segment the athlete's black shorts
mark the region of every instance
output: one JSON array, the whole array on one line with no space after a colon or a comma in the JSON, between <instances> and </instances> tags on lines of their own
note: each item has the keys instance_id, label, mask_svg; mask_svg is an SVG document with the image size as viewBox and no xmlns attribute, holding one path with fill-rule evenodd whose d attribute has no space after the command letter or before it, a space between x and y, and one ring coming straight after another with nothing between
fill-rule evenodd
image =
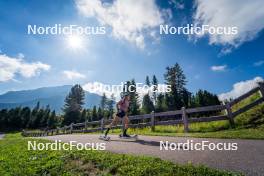
<instances>
[{"instance_id":1,"label":"athlete's black shorts","mask_svg":"<svg viewBox=\"0 0 264 176\"><path fill-rule=\"evenodd\" d=\"M120 109L116 115L121 118L122 118L127 114L123 111L121 110Z\"/></svg>"}]
</instances>

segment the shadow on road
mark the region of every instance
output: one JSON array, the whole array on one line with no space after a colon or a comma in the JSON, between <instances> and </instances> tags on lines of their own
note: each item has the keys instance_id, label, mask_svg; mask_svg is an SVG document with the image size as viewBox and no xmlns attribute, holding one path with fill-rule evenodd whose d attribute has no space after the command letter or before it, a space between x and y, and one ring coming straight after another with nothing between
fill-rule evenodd
<instances>
[{"instance_id":1,"label":"shadow on road","mask_svg":"<svg viewBox=\"0 0 264 176\"><path fill-rule=\"evenodd\" d=\"M159 147L160 146L160 142L154 141L140 140L142 139L133 140L127 139L129 140L125 139L121 139L119 140L112 140L110 141L121 142L136 143L143 145L155 146ZM181 145L179 148L182 149L183 149Z\"/></svg>"},{"instance_id":2,"label":"shadow on road","mask_svg":"<svg viewBox=\"0 0 264 176\"><path fill-rule=\"evenodd\" d=\"M119 142L134 143L138 143L142 145L158 146L160 145L160 143L156 141L148 141L137 139L139 140L124 139L116 140L112 140L111 138L111 141Z\"/></svg>"}]
</instances>

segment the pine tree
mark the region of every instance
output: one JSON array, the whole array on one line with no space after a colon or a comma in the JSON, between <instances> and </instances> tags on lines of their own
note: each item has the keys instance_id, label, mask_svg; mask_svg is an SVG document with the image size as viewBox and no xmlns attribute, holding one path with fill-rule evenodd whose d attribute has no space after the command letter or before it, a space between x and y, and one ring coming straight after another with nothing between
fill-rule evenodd
<instances>
[{"instance_id":1,"label":"pine tree","mask_svg":"<svg viewBox=\"0 0 264 176\"><path fill-rule=\"evenodd\" d=\"M36 117L34 121L34 128L38 128L43 127L41 123L45 113L44 109L41 108L41 110L40 108L36 115Z\"/></svg>"},{"instance_id":2,"label":"pine tree","mask_svg":"<svg viewBox=\"0 0 264 176\"><path fill-rule=\"evenodd\" d=\"M20 113L21 113L21 107L18 107L14 108L10 110L9 111L8 115L9 119L9 127L13 129L17 129L21 128L22 121Z\"/></svg>"},{"instance_id":3,"label":"pine tree","mask_svg":"<svg viewBox=\"0 0 264 176\"><path fill-rule=\"evenodd\" d=\"M165 96L162 94L158 94L157 99L157 103L155 108L156 112L163 112L168 110L167 104L166 103Z\"/></svg>"},{"instance_id":4,"label":"pine tree","mask_svg":"<svg viewBox=\"0 0 264 176\"><path fill-rule=\"evenodd\" d=\"M203 90L199 89L194 98L195 100L195 106L198 107L204 106L217 105L221 104L221 103L218 98L218 96L209 92L205 90Z\"/></svg>"},{"instance_id":5,"label":"pine tree","mask_svg":"<svg viewBox=\"0 0 264 176\"><path fill-rule=\"evenodd\" d=\"M146 85L150 87L151 84L150 83L149 76L146 76L146 80L145 81Z\"/></svg>"},{"instance_id":6,"label":"pine tree","mask_svg":"<svg viewBox=\"0 0 264 176\"><path fill-rule=\"evenodd\" d=\"M130 103L129 114L132 115L138 115L139 113L139 102L138 97L139 99L136 87L136 84L134 79L132 79L130 83L130 81L127 82L127 86L130 86L130 90L128 92L130 96Z\"/></svg>"},{"instance_id":7,"label":"pine tree","mask_svg":"<svg viewBox=\"0 0 264 176\"><path fill-rule=\"evenodd\" d=\"M147 95L144 95L142 103L142 109L144 114L148 114L152 112L154 110L154 106L152 101L149 95L150 94L145 94Z\"/></svg>"},{"instance_id":8,"label":"pine tree","mask_svg":"<svg viewBox=\"0 0 264 176\"><path fill-rule=\"evenodd\" d=\"M92 112L92 109L88 109L87 116L87 120L89 121L93 121L92 114L93 110Z\"/></svg>"},{"instance_id":9,"label":"pine tree","mask_svg":"<svg viewBox=\"0 0 264 176\"><path fill-rule=\"evenodd\" d=\"M40 126L42 127L46 127L47 126L47 122L49 118L50 114L50 110L51 112L49 105L47 105L45 110L44 111L43 115L41 119Z\"/></svg>"},{"instance_id":10,"label":"pine tree","mask_svg":"<svg viewBox=\"0 0 264 176\"><path fill-rule=\"evenodd\" d=\"M47 125L48 129L52 129L56 128L56 124L57 126L56 122L57 124L56 114L54 110L53 110L47 121Z\"/></svg>"},{"instance_id":11,"label":"pine tree","mask_svg":"<svg viewBox=\"0 0 264 176\"><path fill-rule=\"evenodd\" d=\"M183 105L184 107L183 94L185 90L188 90L185 87L187 80L186 82L186 78L183 72L183 71L178 63L177 63L172 67L167 67L166 70L167 70L165 74L164 75L165 81L166 84L171 86L171 92L167 93L166 95L167 103L169 110L171 110L180 109Z\"/></svg>"},{"instance_id":12,"label":"pine tree","mask_svg":"<svg viewBox=\"0 0 264 176\"><path fill-rule=\"evenodd\" d=\"M91 121L95 121L98 120L97 115L97 111L96 106L94 106L92 112L92 117Z\"/></svg>"},{"instance_id":13,"label":"pine tree","mask_svg":"<svg viewBox=\"0 0 264 176\"><path fill-rule=\"evenodd\" d=\"M87 119L87 110L85 109L83 109L81 115L80 122L85 122Z\"/></svg>"},{"instance_id":14,"label":"pine tree","mask_svg":"<svg viewBox=\"0 0 264 176\"><path fill-rule=\"evenodd\" d=\"M103 110L107 109L106 108L107 100L108 100L105 93L104 92L100 102L100 108Z\"/></svg>"},{"instance_id":15,"label":"pine tree","mask_svg":"<svg viewBox=\"0 0 264 176\"><path fill-rule=\"evenodd\" d=\"M73 86L70 91L65 100L65 104L63 109L64 113L64 124L68 125L71 123L75 123L79 121L82 109L82 107L84 104L85 93L81 86L77 84L78 85Z\"/></svg>"},{"instance_id":16,"label":"pine tree","mask_svg":"<svg viewBox=\"0 0 264 176\"><path fill-rule=\"evenodd\" d=\"M92 121L92 113L91 115L92 111L91 109L86 109L86 120L88 121Z\"/></svg>"},{"instance_id":17,"label":"pine tree","mask_svg":"<svg viewBox=\"0 0 264 176\"><path fill-rule=\"evenodd\" d=\"M102 111L101 107L99 107L97 113L98 120L101 120L103 117L103 109Z\"/></svg>"},{"instance_id":18,"label":"pine tree","mask_svg":"<svg viewBox=\"0 0 264 176\"><path fill-rule=\"evenodd\" d=\"M182 96L183 106L187 108L191 106L191 98L192 94L193 93L189 92L185 87L182 93Z\"/></svg>"},{"instance_id":19,"label":"pine tree","mask_svg":"<svg viewBox=\"0 0 264 176\"><path fill-rule=\"evenodd\" d=\"M157 95L158 85L158 81L155 75L153 75L152 82L152 89L153 93L152 94L153 104L156 105L157 99Z\"/></svg>"},{"instance_id":20,"label":"pine tree","mask_svg":"<svg viewBox=\"0 0 264 176\"><path fill-rule=\"evenodd\" d=\"M0 131L5 131L3 130L7 129L8 125L8 110L7 109L3 109L1 110L0 111Z\"/></svg>"},{"instance_id":21,"label":"pine tree","mask_svg":"<svg viewBox=\"0 0 264 176\"><path fill-rule=\"evenodd\" d=\"M142 110L144 114L146 114L150 113L154 110L154 106L150 96L150 92L147 92L147 94L143 96L142 106ZM151 85L150 81L148 76L146 76L146 85L150 87Z\"/></svg>"},{"instance_id":22,"label":"pine tree","mask_svg":"<svg viewBox=\"0 0 264 176\"><path fill-rule=\"evenodd\" d=\"M110 117L111 118L114 112L114 108L115 100L114 94L112 94L110 99L108 99L107 104L107 109L108 113L107 113L106 117Z\"/></svg>"},{"instance_id":23,"label":"pine tree","mask_svg":"<svg viewBox=\"0 0 264 176\"><path fill-rule=\"evenodd\" d=\"M38 101L37 104L33 109L30 117L30 121L28 127L31 128L36 128L35 124L37 124L35 122L37 118L38 113L40 108L40 104Z\"/></svg>"},{"instance_id":24,"label":"pine tree","mask_svg":"<svg viewBox=\"0 0 264 176\"><path fill-rule=\"evenodd\" d=\"M29 124L31 113L31 111L29 107L24 107L21 112L21 114L22 124L23 128L27 128Z\"/></svg>"}]
</instances>

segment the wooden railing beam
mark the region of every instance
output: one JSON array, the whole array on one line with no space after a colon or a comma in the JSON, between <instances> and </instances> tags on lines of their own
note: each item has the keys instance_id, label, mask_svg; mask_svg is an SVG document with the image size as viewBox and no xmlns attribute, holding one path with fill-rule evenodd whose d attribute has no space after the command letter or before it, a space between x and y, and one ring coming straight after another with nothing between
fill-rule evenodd
<instances>
[{"instance_id":1,"label":"wooden railing beam","mask_svg":"<svg viewBox=\"0 0 264 176\"><path fill-rule=\"evenodd\" d=\"M264 97L264 82L260 82L262 83L259 83L260 91L262 97Z\"/></svg>"}]
</instances>

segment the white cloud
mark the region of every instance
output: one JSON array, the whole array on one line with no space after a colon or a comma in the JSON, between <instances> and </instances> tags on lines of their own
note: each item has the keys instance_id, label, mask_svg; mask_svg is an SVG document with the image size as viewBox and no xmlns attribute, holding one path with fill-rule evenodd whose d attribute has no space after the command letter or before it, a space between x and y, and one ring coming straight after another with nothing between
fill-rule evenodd
<instances>
[{"instance_id":1,"label":"white cloud","mask_svg":"<svg viewBox=\"0 0 264 176\"><path fill-rule=\"evenodd\" d=\"M17 74L18 74L26 78L29 78L37 75L42 71L47 71L50 69L50 65L44 64L40 62L35 62L29 63L25 62L22 58L13 58L6 55L1 54L0 57L0 82L5 82L11 80L16 80L14 79L16 75Z\"/></svg>"},{"instance_id":2,"label":"white cloud","mask_svg":"<svg viewBox=\"0 0 264 176\"><path fill-rule=\"evenodd\" d=\"M71 80L76 79L82 79L87 77L85 75L73 70L66 70L64 71L63 72L64 76L65 76L69 79Z\"/></svg>"},{"instance_id":3,"label":"white cloud","mask_svg":"<svg viewBox=\"0 0 264 176\"><path fill-rule=\"evenodd\" d=\"M234 26L238 27L238 35L209 35L209 40L210 44L218 44L233 48L238 46L247 41L254 39L257 35L264 27L264 9L263 11L264 4L264 0L242 0L238 1L222 0L215 1L209 0L196 0L196 11L194 15L194 24L204 24L212 26L224 26L222 27Z\"/></svg>"},{"instance_id":4,"label":"white cloud","mask_svg":"<svg viewBox=\"0 0 264 176\"><path fill-rule=\"evenodd\" d=\"M233 99L238 97L244 94L254 88L258 86L258 82L260 82L264 81L262 77L255 77L254 79L250 80L243 81L236 83L233 85L233 89L229 92L225 93L223 93L219 95L218 96L221 101L225 100L229 100L231 98Z\"/></svg>"},{"instance_id":5,"label":"white cloud","mask_svg":"<svg viewBox=\"0 0 264 176\"><path fill-rule=\"evenodd\" d=\"M136 2L136 4L134 0L114 0L113 3L104 3L100 0L75 0L77 8L81 14L87 17L95 17L100 23L104 25L108 25L112 27L112 33L115 38L119 39L123 39L129 42L134 44L138 47L142 49L145 47L145 38L146 32L150 33L157 27L165 21L166 16L168 16L168 11L164 10L161 12L155 3L155 0L141 0ZM148 35L152 38L153 36Z\"/></svg>"},{"instance_id":6,"label":"white cloud","mask_svg":"<svg viewBox=\"0 0 264 176\"><path fill-rule=\"evenodd\" d=\"M254 66L258 67L264 65L264 60L261 60L256 62L255 61Z\"/></svg>"},{"instance_id":7,"label":"white cloud","mask_svg":"<svg viewBox=\"0 0 264 176\"><path fill-rule=\"evenodd\" d=\"M213 71L219 71L217 72L221 71L225 71L227 67L227 65L221 65L217 66L212 66L211 69Z\"/></svg>"}]
</instances>

